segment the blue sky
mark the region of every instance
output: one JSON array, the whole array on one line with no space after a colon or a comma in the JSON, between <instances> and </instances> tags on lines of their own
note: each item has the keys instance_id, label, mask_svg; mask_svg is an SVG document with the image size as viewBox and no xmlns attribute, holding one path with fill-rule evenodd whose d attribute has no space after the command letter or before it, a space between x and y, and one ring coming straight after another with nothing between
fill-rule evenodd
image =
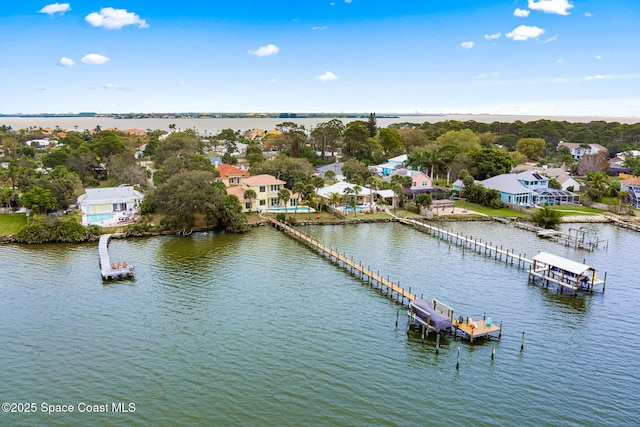
<instances>
[{"instance_id":1,"label":"blue sky","mask_svg":"<svg viewBox=\"0 0 640 427\"><path fill-rule=\"evenodd\" d=\"M640 3L636 0L597 1L587 0L517 0L513 1L451 0L404 0L204 1L73 0L56 3L28 0L4 0L0 12L0 113L75 112L337 112L522 114L614 116L640 117Z\"/></svg>"}]
</instances>

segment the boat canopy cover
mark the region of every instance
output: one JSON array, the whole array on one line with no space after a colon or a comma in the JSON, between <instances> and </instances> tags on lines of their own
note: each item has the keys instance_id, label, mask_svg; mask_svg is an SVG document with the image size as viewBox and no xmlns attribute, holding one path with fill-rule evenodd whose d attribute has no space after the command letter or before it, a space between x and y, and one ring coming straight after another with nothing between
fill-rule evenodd
<instances>
[{"instance_id":1,"label":"boat canopy cover","mask_svg":"<svg viewBox=\"0 0 640 427\"><path fill-rule=\"evenodd\" d=\"M426 322L429 316L430 324L431 327L438 331L449 328L452 324L447 316L439 312L434 309L431 301L423 299L418 299L410 302L410 307L413 307L414 311L418 317Z\"/></svg>"},{"instance_id":2,"label":"boat canopy cover","mask_svg":"<svg viewBox=\"0 0 640 427\"><path fill-rule=\"evenodd\" d=\"M552 254L545 252L541 252L533 257L534 260L545 264L552 267L556 267L562 270L579 275L584 275L588 270L594 271L596 270L588 265L584 264L568 259Z\"/></svg>"}]
</instances>

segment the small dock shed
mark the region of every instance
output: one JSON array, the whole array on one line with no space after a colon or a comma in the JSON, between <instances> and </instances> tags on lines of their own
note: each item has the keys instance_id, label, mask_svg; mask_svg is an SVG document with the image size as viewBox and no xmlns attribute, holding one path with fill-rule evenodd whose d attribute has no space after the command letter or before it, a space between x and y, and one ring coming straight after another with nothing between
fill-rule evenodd
<instances>
[{"instance_id":1,"label":"small dock shed","mask_svg":"<svg viewBox=\"0 0 640 427\"><path fill-rule=\"evenodd\" d=\"M578 262L546 252L539 252L533 259L533 263L529 271L529 278L538 279L545 284L554 283L563 288L570 289L575 292L579 290L587 290L592 292L598 287L602 287L603 292L606 284L606 272L603 280L598 278L595 268L583 263Z\"/></svg>"}]
</instances>

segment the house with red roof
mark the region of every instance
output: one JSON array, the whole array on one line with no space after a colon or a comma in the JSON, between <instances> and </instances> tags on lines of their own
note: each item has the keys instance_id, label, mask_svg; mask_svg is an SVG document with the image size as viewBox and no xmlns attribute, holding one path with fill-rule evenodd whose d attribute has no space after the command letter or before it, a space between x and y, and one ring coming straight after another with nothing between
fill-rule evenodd
<instances>
[{"instance_id":1,"label":"house with red roof","mask_svg":"<svg viewBox=\"0 0 640 427\"><path fill-rule=\"evenodd\" d=\"M224 183L226 187L241 186L243 178L250 177L250 174L246 171L238 168L232 165L223 163L217 165L216 169L220 174L220 178L217 180Z\"/></svg>"},{"instance_id":2,"label":"house with red roof","mask_svg":"<svg viewBox=\"0 0 640 427\"><path fill-rule=\"evenodd\" d=\"M640 177L632 177L621 181L621 191L627 191L629 195L629 204L636 208L636 209L640 209Z\"/></svg>"},{"instance_id":3,"label":"house with red roof","mask_svg":"<svg viewBox=\"0 0 640 427\"><path fill-rule=\"evenodd\" d=\"M232 194L238 197L243 207L243 212L256 211L272 211L290 209L295 208L298 204L298 194L288 190L290 198L286 205L279 198L279 194L280 190L285 188L284 186L286 182L270 175L264 174L255 176L243 177L240 185L227 188L227 194ZM251 200L245 199L244 194L249 189L253 190L256 194L256 198Z\"/></svg>"}]
</instances>

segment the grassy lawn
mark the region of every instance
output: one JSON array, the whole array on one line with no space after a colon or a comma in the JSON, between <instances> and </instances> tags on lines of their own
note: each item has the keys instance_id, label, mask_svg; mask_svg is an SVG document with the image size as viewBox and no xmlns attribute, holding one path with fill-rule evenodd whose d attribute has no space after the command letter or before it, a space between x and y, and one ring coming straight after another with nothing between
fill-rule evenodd
<instances>
[{"instance_id":1,"label":"grassy lawn","mask_svg":"<svg viewBox=\"0 0 640 427\"><path fill-rule=\"evenodd\" d=\"M583 206L550 206L550 208L554 210L559 211L564 215L586 215L593 214L595 215L604 213L602 211L594 208Z\"/></svg>"},{"instance_id":2,"label":"grassy lawn","mask_svg":"<svg viewBox=\"0 0 640 427\"><path fill-rule=\"evenodd\" d=\"M0 236L14 235L18 233L22 227L27 224L26 216L23 212L19 214L0 214Z\"/></svg>"},{"instance_id":3,"label":"grassy lawn","mask_svg":"<svg viewBox=\"0 0 640 427\"><path fill-rule=\"evenodd\" d=\"M454 204L457 207L466 209L490 216L491 217L513 217L530 218L530 215L523 213L507 208L495 209L464 201L455 201Z\"/></svg>"}]
</instances>

